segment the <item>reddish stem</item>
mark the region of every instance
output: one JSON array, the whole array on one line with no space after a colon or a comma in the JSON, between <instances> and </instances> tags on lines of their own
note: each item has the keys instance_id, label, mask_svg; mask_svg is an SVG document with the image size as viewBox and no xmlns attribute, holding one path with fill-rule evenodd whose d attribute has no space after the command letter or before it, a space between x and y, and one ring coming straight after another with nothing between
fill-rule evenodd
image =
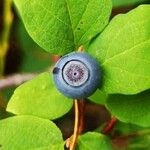
<instances>
[{"instance_id":1,"label":"reddish stem","mask_svg":"<svg viewBox=\"0 0 150 150\"><path fill-rule=\"evenodd\" d=\"M78 52L84 52L85 50L83 46L84 45L81 45L78 50Z\"/></svg>"},{"instance_id":2,"label":"reddish stem","mask_svg":"<svg viewBox=\"0 0 150 150\"><path fill-rule=\"evenodd\" d=\"M106 125L103 129L102 132L103 134L107 134L110 133L110 132L113 128L117 121L118 120L114 117L111 118L111 119Z\"/></svg>"},{"instance_id":3,"label":"reddish stem","mask_svg":"<svg viewBox=\"0 0 150 150\"><path fill-rule=\"evenodd\" d=\"M58 55L57 55L53 55L51 58L54 63L55 63L62 57Z\"/></svg>"}]
</instances>

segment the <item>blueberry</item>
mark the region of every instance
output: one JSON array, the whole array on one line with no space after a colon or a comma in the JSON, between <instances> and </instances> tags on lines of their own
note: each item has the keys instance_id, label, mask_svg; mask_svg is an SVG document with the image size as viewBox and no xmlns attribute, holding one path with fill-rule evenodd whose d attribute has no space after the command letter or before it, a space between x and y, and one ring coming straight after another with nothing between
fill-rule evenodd
<instances>
[{"instance_id":1,"label":"blueberry","mask_svg":"<svg viewBox=\"0 0 150 150\"><path fill-rule=\"evenodd\" d=\"M61 57L58 61L55 66L53 70L53 78L56 86L58 90L66 96L70 98L76 99L80 99L88 97L92 95L100 85L100 80L101 76L100 67L97 61L85 52L73 52Z\"/></svg>"}]
</instances>

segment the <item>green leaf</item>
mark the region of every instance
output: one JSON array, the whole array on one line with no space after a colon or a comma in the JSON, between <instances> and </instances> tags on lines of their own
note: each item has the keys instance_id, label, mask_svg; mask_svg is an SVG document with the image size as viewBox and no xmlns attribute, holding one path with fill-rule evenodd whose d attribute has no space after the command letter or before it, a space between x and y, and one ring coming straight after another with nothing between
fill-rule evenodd
<instances>
[{"instance_id":1,"label":"green leaf","mask_svg":"<svg viewBox=\"0 0 150 150\"><path fill-rule=\"evenodd\" d=\"M50 73L46 72L41 74L32 80L25 83L18 87L15 91L9 102L7 107L7 111L18 115L33 115L44 118L53 119L60 117L66 113L70 110L73 104L73 100L67 98L60 93L58 91L55 87L54 82L53 84L52 76Z\"/></svg>"},{"instance_id":2,"label":"green leaf","mask_svg":"<svg viewBox=\"0 0 150 150\"><path fill-rule=\"evenodd\" d=\"M89 53L94 56L98 59L101 65L103 72L103 82L102 89L108 93L135 94L150 88L150 51L149 53L150 47L150 16L149 18L150 10L150 5L142 5L126 14L121 14L115 17L105 29L103 33L95 40L89 49Z\"/></svg>"},{"instance_id":3,"label":"green leaf","mask_svg":"<svg viewBox=\"0 0 150 150\"><path fill-rule=\"evenodd\" d=\"M35 43L30 37L27 33L22 23L18 18L16 26L17 38L19 43L21 47L22 55L22 61L20 66L19 71L24 72L37 72L42 71L47 68L52 64L50 57L51 57L49 53L46 52Z\"/></svg>"},{"instance_id":4,"label":"green leaf","mask_svg":"<svg viewBox=\"0 0 150 150\"><path fill-rule=\"evenodd\" d=\"M61 143L57 144L53 145L55 144L51 145L53 144L49 144L49 146L37 148L31 149L25 149L28 150L64 150L64 143Z\"/></svg>"},{"instance_id":5,"label":"green leaf","mask_svg":"<svg viewBox=\"0 0 150 150\"><path fill-rule=\"evenodd\" d=\"M114 7L126 6L131 5L135 5L139 3L143 3L147 0L112 0L113 4L113 8Z\"/></svg>"},{"instance_id":6,"label":"green leaf","mask_svg":"<svg viewBox=\"0 0 150 150\"><path fill-rule=\"evenodd\" d=\"M89 100L95 103L100 104L105 104L106 101L108 97L108 94L103 91L102 91L98 89L97 89L95 93L87 99L89 99Z\"/></svg>"},{"instance_id":7,"label":"green leaf","mask_svg":"<svg viewBox=\"0 0 150 150\"><path fill-rule=\"evenodd\" d=\"M78 150L100 150L102 147L102 150L110 150L112 149L109 139L103 135L99 133L93 132L89 132L85 133L84 135L82 135L78 138L77 149Z\"/></svg>"},{"instance_id":8,"label":"green leaf","mask_svg":"<svg viewBox=\"0 0 150 150\"><path fill-rule=\"evenodd\" d=\"M14 0L15 3L20 13L22 19L28 32L35 42L47 51L51 53L58 54L64 54L77 49L81 45L85 46L89 43L92 38L102 31L108 22L111 11L111 1L109 0L71 0L37 0L31 0L33 1L27 0Z\"/></svg>"},{"instance_id":9,"label":"green leaf","mask_svg":"<svg viewBox=\"0 0 150 150\"><path fill-rule=\"evenodd\" d=\"M106 104L111 113L120 120L127 123L130 123L138 125L145 127L150 127L150 90L148 90L146 91L136 95L129 95L131 96L126 95L122 95L116 94L109 96L108 100L107 100Z\"/></svg>"},{"instance_id":10,"label":"green leaf","mask_svg":"<svg viewBox=\"0 0 150 150\"><path fill-rule=\"evenodd\" d=\"M31 116L19 116L15 117L11 117L0 121L0 145L1 145L0 149L9 150L11 149L20 150L39 148L51 145L55 146L55 145L64 143L63 142L62 135L60 131L54 123L46 119L43 119ZM63 150L63 148L60 149Z\"/></svg>"}]
</instances>

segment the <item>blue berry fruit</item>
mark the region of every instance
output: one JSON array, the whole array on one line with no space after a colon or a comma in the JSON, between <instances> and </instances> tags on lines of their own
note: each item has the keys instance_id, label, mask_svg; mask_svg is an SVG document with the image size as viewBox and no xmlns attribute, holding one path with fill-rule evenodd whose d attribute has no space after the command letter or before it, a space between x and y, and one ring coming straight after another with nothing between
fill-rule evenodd
<instances>
[{"instance_id":1,"label":"blue berry fruit","mask_svg":"<svg viewBox=\"0 0 150 150\"><path fill-rule=\"evenodd\" d=\"M85 98L91 96L96 90L100 85L100 77L101 77L99 64L98 63L96 60L86 53L84 52L73 52L61 57L61 58L56 64L53 70L53 78L56 86L58 90L66 96L70 98L79 99Z\"/></svg>"}]
</instances>

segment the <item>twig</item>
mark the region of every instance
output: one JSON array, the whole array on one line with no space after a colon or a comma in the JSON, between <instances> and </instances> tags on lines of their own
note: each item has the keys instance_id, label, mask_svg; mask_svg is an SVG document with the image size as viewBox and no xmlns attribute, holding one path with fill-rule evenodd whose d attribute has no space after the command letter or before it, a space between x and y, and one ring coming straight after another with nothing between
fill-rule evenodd
<instances>
[{"instance_id":1,"label":"twig","mask_svg":"<svg viewBox=\"0 0 150 150\"><path fill-rule=\"evenodd\" d=\"M19 73L13 74L1 79L0 80L0 90L15 86L18 86L26 81L33 79L33 78L42 72L49 71L47 72L52 72L54 67L53 65L51 66L48 68L47 68L40 72L34 73L22 73L24 74Z\"/></svg>"},{"instance_id":2,"label":"twig","mask_svg":"<svg viewBox=\"0 0 150 150\"><path fill-rule=\"evenodd\" d=\"M28 74L14 74L6 77L0 80L0 90L15 86L17 86L21 84L26 81L30 80L38 74L30 73Z\"/></svg>"},{"instance_id":3,"label":"twig","mask_svg":"<svg viewBox=\"0 0 150 150\"><path fill-rule=\"evenodd\" d=\"M108 134L113 128L117 121L118 120L114 117L111 118L111 119L106 125L103 129L102 132L104 134Z\"/></svg>"}]
</instances>

